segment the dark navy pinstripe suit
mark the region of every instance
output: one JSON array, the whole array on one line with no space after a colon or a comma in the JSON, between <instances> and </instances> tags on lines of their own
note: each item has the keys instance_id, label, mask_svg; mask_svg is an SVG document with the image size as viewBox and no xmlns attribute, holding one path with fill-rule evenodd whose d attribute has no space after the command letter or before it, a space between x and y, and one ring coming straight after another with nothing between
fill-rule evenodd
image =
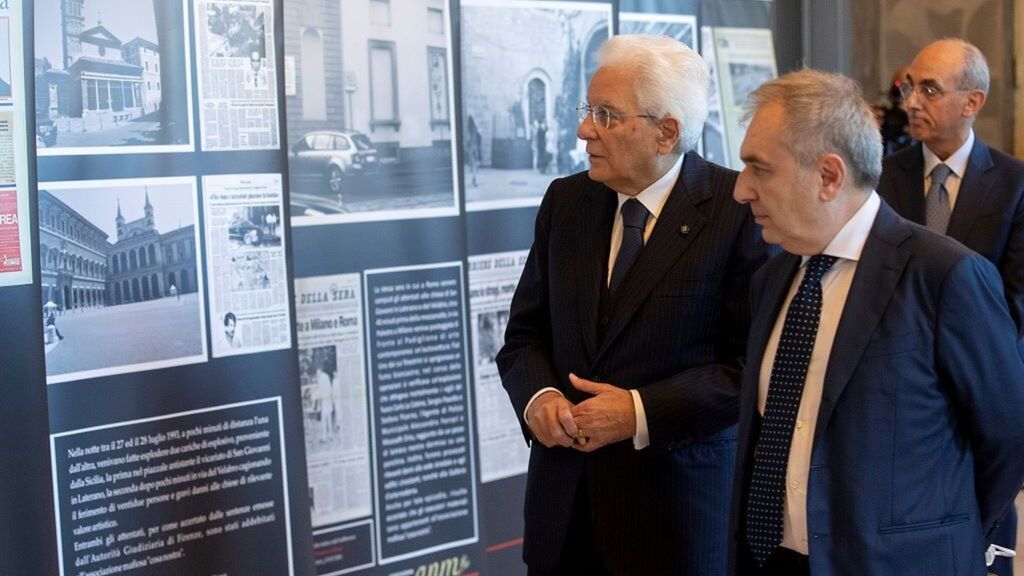
<instances>
[{"instance_id":1,"label":"dark navy pinstripe suit","mask_svg":"<svg viewBox=\"0 0 1024 576\"><path fill-rule=\"evenodd\" d=\"M568 383L568 373L640 391L647 417L651 447L637 452L627 440L588 454L533 442L526 493L524 559L532 570L549 571L557 562L565 540L577 487L584 479L591 505L592 526L604 566L613 574L713 576L724 573L730 485L734 467L738 385L749 320L748 291L750 277L766 258L767 251L749 211L731 198L737 173L705 162L700 156L690 152L642 254L619 289L613 313L601 318L600 296L606 279L611 231L617 205L616 193L582 173L552 182L537 216L533 247L512 304L505 345L496 359L504 385L520 417L533 394L545 387L556 387L574 404L585 398Z\"/></svg>"}]
</instances>

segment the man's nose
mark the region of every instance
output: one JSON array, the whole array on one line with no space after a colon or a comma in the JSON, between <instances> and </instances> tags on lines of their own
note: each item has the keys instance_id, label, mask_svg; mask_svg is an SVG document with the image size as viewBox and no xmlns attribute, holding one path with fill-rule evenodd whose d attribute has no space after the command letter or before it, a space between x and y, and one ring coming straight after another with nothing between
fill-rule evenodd
<instances>
[{"instance_id":1,"label":"man's nose","mask_svg":"<svg viewBox=\"0 0 1024 576\"><path fill-rule=\"evenodd\" d=\"M736 201L741 204L747 204L756 198L756 195L751 187L746 184L743 172L741 172L733 191L733 196Z\"/></svg>"},{"instance_id":2,"label":"man's nose","mask_svg":"<svg viewBox=\"0 0 1024 576\"><path fill-rule=\"evenodd\" d=\"M912 89L907 96L903 98L902 104L905 109L920 109L921 97L917 89Z\"/></svg>"},{"instance_id":3,"label":"man's nose","mask_svg":"<svg viewBox=\"0 0 1024 576\"><path fill-rule=\"evenodd\" d=\"M596 128L592 116L588 115L579 124L577 132L577 138L584 140L591 140L596 139L597 135Z\"/></svg>"}]
</instances>

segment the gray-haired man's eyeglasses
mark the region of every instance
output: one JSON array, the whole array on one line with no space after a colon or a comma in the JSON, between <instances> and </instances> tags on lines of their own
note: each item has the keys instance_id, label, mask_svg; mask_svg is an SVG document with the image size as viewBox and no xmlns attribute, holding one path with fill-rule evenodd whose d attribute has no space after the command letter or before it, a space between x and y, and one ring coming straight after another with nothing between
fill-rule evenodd
<instances>
[{"instance_id":1,"label":"gray-haired man's eyeglasses","mask_svg":"<svg viewBox=\"0 0 1024 576\"><path fill-rule=\"evenodd\" d=\"M906 79L898 84L900 94L904 101L909 99L912 94L916 92L918 96L930 101L934 101L948 94L958 92L969 92L972 90L966 89L951 90L945 91L937 86L930 84L925 84L915 85Z\"/></svg>"},{"instance_id":2,"label":"gray-haired man's eyeglasses","mask_svg":"<svg viewBox=\"0 0 1024 576\"><path fill-rule=\"evenodd\" d=\"M604 106L591 106L584 102L579 102L576 108L578 114L579 122L582 124L588 116L592 116L595 125L602 126L607 130L610 126L612 119L619 119L629 117L638 117L654 119L657 118L653 115L641 114L628 114L614 111Z\"/></svg>"}]
</instances>

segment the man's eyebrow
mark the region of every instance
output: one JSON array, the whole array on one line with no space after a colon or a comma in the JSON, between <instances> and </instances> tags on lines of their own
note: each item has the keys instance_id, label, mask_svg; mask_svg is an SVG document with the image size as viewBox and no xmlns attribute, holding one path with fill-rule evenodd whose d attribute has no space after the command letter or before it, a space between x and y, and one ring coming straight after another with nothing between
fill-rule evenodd
<instances>
[{"instance_id":1,"label":"man's eyebrow","mask_svg":"<svg viewBox=\"0 0 1024 576\"><path fill-rule=\"evenodd\" d=\"M939 83L935 79L929 78L925 78L918 81L915 81L912 75L908 73L905 79L913 85L920 84L926 84L938 87Z\"/></svg>"},{"instance_id":2,"label":"man's eyebrow","mask_svg":"<svg viewBox=\"0 0 1024 576\"><path fill-rule=\"evenodd\" d=\"M746 164L759 164L764 165L764 160L756 153L742 154L741 152L740 159Z\"/></svg>"}]
</instances>

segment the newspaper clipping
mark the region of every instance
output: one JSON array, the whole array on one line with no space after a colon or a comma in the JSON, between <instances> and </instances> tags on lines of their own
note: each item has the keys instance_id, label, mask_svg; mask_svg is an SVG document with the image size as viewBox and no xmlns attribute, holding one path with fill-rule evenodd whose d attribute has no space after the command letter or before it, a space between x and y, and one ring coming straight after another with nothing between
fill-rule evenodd
<instances>
[{"instance_id":1,"label":"newspaper clipping","mask_svg":"<svg viewBox=\"0 0 1024 576\"><path fill-rule=\"evenodd\" d=\"M517 251L469 257L469 278L471 325L473 329L473 343L476 404L481 467L481 482L486 482L523 474L527 471L530 451L524 440L518 419L501 384L494 358L502 346L504 332L508 321L511 300L524 266L529 251Z\"/></svg>"},{"instance_id":2,"label":"newspaper clipping","mask_svg":"<svg viewBox=\"0 0 1024 576\"><path fill-rule=\"evenodd\" d=\"M205 222L212 332L212 356L217 357L286 348L290 347L290 321L282 221L282 184L280 174L253 174L210 176L203 176Z\"/></svg>"},{"instance_id":3,"label":"newspaper clipping","mask_svg":"<svg viewBox=\"0 0 1024 576\"><path fill-rule=\"evenodd\" d=\"M29 208L28 149L32 132L25 123L25 106L31 102L25 94L22 21L22 6L18 3L0 2L0 287L32 283L33 276L32 240L30 230L32 219Z\"/></svg>"},{"instance_id":4,"label":"newspaper clipping","mask_svg":"<svg viewBox=\"0 0 1024 576\"><path fill-rule=\"evenodd\" d=\"M742 167L742 162L739 157L739 149L745 135L745 128L741 123L742 107L748 95L763 83L777 76L771 29L735 28L713 28L715 58L717 63L718 79L721 97L720 101L728 143L729 166L735 168Z\"/></svg>"},{"instance_id":5,"label":"newspaper clipping","mask_svg":"<svg viewBox=\"0 0 1024 576\"><path fill-rule=\"evenodd\" d=\"M200 44L197 55L200 62L199 82L201 103L200 110L202 145L204 151L232 150L277 149L279 145L276 76L273 30L273 0L251 0L244 2L199 2L196 11L196 27Z\"/></svg>"},{"instance_id":6,"label":"newspaper clipping","mask_svg":"<svg viewBox=\"0 0 1024 576\"><path fill-rule=\"evenodd\" d=\"M706 160L736 169L741 169L742 165L730 165L730 159L727 155L727 146L726 134L722 119L721 90L718 78L717 63L712 35L712 28L708 26L702 26L700 30L701 38L701 53L708 65L711 77L712 86L709 96L709 114L704 126L701 142L702 154Z\"/></svg>"},{"instance_id":7,"label":"newspaper clipping","mask_svg":"<svg viewBox=\"0 0 1024 576\"><path fill-rule=\"evenodd\" d=\"M355 273L297 279L295 283L296 311L303 416L312 525L317 528L372 515L372 506L368 420L368 395L364 367L364 327L362 319L362 296L360 275Z\"/></svg>"}]
</instances>

